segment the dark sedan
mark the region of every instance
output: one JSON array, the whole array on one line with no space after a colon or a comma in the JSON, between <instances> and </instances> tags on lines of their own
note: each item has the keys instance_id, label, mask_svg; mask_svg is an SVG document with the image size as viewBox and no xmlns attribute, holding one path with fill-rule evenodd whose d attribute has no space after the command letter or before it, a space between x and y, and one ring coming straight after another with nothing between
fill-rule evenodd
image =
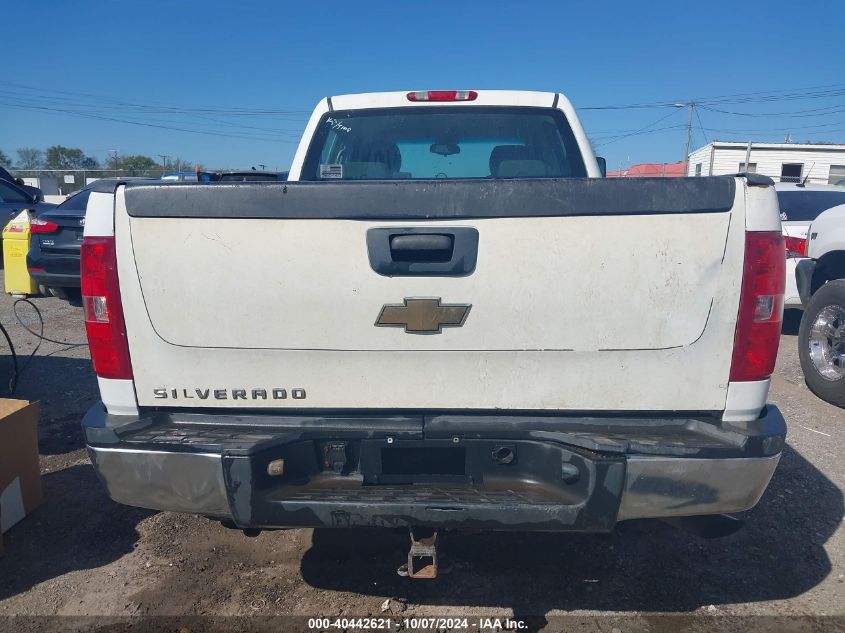
<instances>
[{"instance_id":1,"label":"dark sedan","mask_svg":"<svg viewBox=\"0 0 845 633\"><path fill-rule=\"evenodd\" d=\"M86 207L91 191L86 189L70 197L57 207L39 214L30 223L30 249L27 256L27 267L32 278L41 287L41 292L64 298L79 294L80 280L80 251L84 228Z\"/></svg>"}]
</instances>

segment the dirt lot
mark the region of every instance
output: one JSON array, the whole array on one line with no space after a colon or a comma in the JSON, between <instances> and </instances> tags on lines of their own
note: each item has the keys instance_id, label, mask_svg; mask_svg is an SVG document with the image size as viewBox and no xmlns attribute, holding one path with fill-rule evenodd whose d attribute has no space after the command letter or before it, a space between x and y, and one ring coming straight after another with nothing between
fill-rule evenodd
<instances>
[{"instance_id":1,"label":"dirt lot","mask_svg":"<svg viewBox=\"0 0 845 633\"><path fill-rule=\"evenodd\" d=\"M804 385L797 360L795 319L788 319L781 342L781 353L770 399L780 406L790 426L788 446L768 491L755 509L746 513L747 527L729 538L706 541L653 521L621 524L613 535L495 534L449 534L444 544L455 572L434 582L409 582L394 573L406 552L406 535L379 531L290 530L264 533L253 539L202 518L130 508L110 502L89 465L78 422L98 395L85 347L70 349L46 342L21 379L20 396L42 402L40 443L45 502L37 512L5 535L6 553L0 560L0 629L5 616L249 615L251 620L227 620L230 630L269 621L277 631L295 627L260 617L295 613L302 616L461 615L522 618L529 630L579 625L596 631L675 630L682 624L695 629L713 624L738 630L771 628L774 621L744 616L805 616L778 624L801 631L840 627L845 620L824 618L845 615L845 538L842 489L845 484L845 412L817 400ZM38 298L49 337L84 342L81 309L58 299ZM37 342L13 322L11 297L0 295L0 317L23 355ZM10 620L16 627L85 628L84 620ZM681 613L688 619L679 622L661 616ZM0 375L6 376L8 358L0 359ZM197 631L213 621L198 620ZM556 620L561 615L577 616L576 620ZM176 625L165 619L165 630Z\"/></svg>"}]
</instances>

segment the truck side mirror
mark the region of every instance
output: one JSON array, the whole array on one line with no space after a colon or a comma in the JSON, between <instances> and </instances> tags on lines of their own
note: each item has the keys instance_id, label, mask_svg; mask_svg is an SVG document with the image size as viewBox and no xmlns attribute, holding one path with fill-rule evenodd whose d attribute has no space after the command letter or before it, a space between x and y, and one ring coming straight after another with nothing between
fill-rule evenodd
<instances>
[{"instance_id":1,"label":"truck side mirror","mask_svg":"<svg viewBox=\"0 0 845 633\"><path fill-rule=\"evenodd\" d=\"M603 157L595 157L598 164L602 177L607 177L607 170L606 159Z\"/></svg>"}]
</instances>

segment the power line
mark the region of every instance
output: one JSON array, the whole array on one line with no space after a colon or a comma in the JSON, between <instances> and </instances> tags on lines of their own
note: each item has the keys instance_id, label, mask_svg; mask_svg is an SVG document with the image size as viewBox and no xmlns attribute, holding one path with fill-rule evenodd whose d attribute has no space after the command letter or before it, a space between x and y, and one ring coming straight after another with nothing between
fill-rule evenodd
<instances>
[{"instance_id":1,"label":"power line","mask_svg":"<svg viewBox=\"0 0 845 633\"><path fill-rule=\"evenodd\" d=\"M248 140L256 140L296 144L298 140L261 136L251 136L239 134L228 134L228 133L194 129L136 121L114 117L77 112L58 108L53 108L42 106L22 106L14 104L0 102L0 104L9 107L27 110L28 109L36 109L56 112L73 116L153 128L163 129L204 135L243 139Z\"/></svg>"},{"instance_id":2,"label":"power line","mask_svg":"<svg viewBox=\"0 0 845 633\"><path fill-rule=\"evenodd\" d=\"M797 126L789 124L776 127L762 128L721 128L709 127L704 129L711 132L732 133L740 134L749 132L770 133L777 133L788 130L816 130L820 128L827 128L841 126L845 125L845 121L834 121L836 122L824 123L815 125Z\"/></svg>"},{"instance_id":3,"label":"power line","mask_svg":"<svg viewBox=\"0 0 845 633\"><path fill-rule=\"evenodd\" d=\"M701 131L704 141L705 145L709 142L701 120L700 113L700 109L695 111L699 126L699 128Z\"/></svg>"},{"instance_id":4,"label":"power line","mask_svg":"<svg viewBox=\"0 0 845 633\"><path fill-rule=\"evenodd\" d=\"M594 147L598 147L605 146L630 137L661 132L669 130L684 129L687 125L679 124L676 125L645 130L635 131L628 134L610 138L599 142L593 143Z\"/></svg>"},{"instance_id":5,"label":"power line","mask_svg":"<svg viewBox=\"0 0 845 633\"><path fill-rule=\"evenodd\" d=\"M633 136L646 135L651 133L655 133L668 130L681 129L686 129L686 124L678 124L669 126L639 131L632 131L628 133L609 137L605 137L590 135L590 139L596 139L602 141L595 145L604 145Z\"/></svg>"},{"instance_id":6,"label":"power line","mask_svg":"<svg viewBox=\"0 0 845 633\"><path fill-rule=\"evenodd\" d=\"M701 105L705 109L722 114L757 118L763 118L779 116L785 116L801 118L845 113L845 106L838 104L821 108L784 112L762 113L754 113L730 111L712 107L705 105Z\"/></svg>"},{"instance_id":7,"label":"power line","mask_svg":"<svg viewBox=\"0 0 845 633\"><path fill-rule=\"evenodd\" d=\"M54 109L62 111L101 116L118 116L122 119L131 118L136 121L149 122L160 124L174 124L181 125L185 119L185 115L169 115L179 118L175 121L171 118L163 118L149 115L149 113L139 113L121 108L102 108L89 105L82 106L74 105L67 105L62 102L54 102L50 100L41 100L29 98L11 97L6 92L0 91L0 98L7 98L7 104L19 107L28 107L34 109ZM234 127L259 130L266 134L275 134L299 137L302 128L277 128L264 126L259 127L237 123L223 122L203 114L191 114L189 119L195 123L195 118L211 119L218 123ZM8 99L13 99L13 103L8 104Z\"/></svg>"},{"instance_id":8,"label":"power line","mask_svg":"<svg viewBox=\"0 0 845 633\"><path fill-rule=\"evenodd\" d=\"M735 93L726 95L706 97L699 97L698 100L705 100L722 99L742 97L748 97L773 94L771 90L764 90L762 91L744 93ZM845 88L845 83L838 82L834 83L817 85L799 88L788 88L773 92L785 92L815 90L826 88L833 88L837 89L841 88Z\"/></svg>"},{"instance_id":9,"label":"power line","mask_svg":"<svg viewBox=\"0 0 845 633\"><path fill-rule=\"evenodd\" d=\"M777 101L784 101L825 98L845 96L845 84L838 83L802 88L793 88L777 91L765 91L706 97L697 97L693 99L681 99L660 101L580 107L576 110L609 110L675 107L675 103L695 101L697 105L718 104L765 103ZM827 90L818 90L825 87Z\"/></svg>"},{"instance_id":10,"label":"power line","mask_svg":"<svg viewBox=\"0 0 845 633\"><path fill-rule=\"evenodd\" d=\"M80 92L56 90L43 90L25 84L3 81L1 85L14 86L23 90L0 89L0 106L26 110L35 110L103 121L218 137L291 143L299 142L302 128L282 128L252 125L222 120L208 115L220 117L271 117L284 120L302 120L307 113L303 111L242 108L179 106L157 104L129 103L123 100ZM198 124L197 118L213 122L213 129ZM223 131L220 127L228 127L233 131ZM97 99L94 104L87 99Z\"/></svg>"},{"instance_id":11,"label":"power line","mask_svg":"<svg viewBox=\"0 0 845 633\"><path fill-rule=\"evenodd\" d=\"M37 93L37 98L72 101L66 97L49 95L68 95L72 97L84 97L96 99L96 105L102 105L106 102L126 108L133 108L159 111L163 113L220 113L238 115L294 115L301 117L309 115L311 111L301 110L282 110L257 108L210 106L182 106L153 101L149 103L135 102L129 102L111 97L82 92L66 91L52 89L48 90L15 82L0 81L0 84L12 86ZM85 103L76 98L77 103L83 104Z\"/></svg>"}]
</instances>

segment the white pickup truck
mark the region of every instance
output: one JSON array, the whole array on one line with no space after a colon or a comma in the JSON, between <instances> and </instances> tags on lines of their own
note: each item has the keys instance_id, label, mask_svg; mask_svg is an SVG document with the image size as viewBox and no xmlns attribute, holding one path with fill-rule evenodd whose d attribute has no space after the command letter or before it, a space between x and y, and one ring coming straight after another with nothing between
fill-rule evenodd
<instances>
[{"instance_id":1,"label":"white pickup truck","mask_svg":"<svg viewBox=\"0 0 845 633\"><path fill-rule=\"evenodd\" d=\"M760 499L778 462L786 432L783 417L766 399L779 338L784 291L784 247L776 196L769 180L751 176L671 179L604 179L571 103L560 94L498 91L421 91L339 96L321 100L306 126L286 183L106 183L89 196L81 262L86 326L102 398L82 421L92 461L113 500L132 505L207 515L246 530L301 526L365 526L608 531L621 520L712 515L749 509Z\"/></svg>"},{"instance_id":2,"label":"white pickup truck","mask_svg":"<svg viewBox=\"0 0 845 633\"><path fill-rule=\"evenodd\" d=\"M805 308L799 330L799 357L806 384L819 397L840 407L845 407L845 189L840 192L825 192L827 203L839 203L816 215L807 230L805 257L798 260L795 270L796 286Z\"/></svg>"}]
</instances>

